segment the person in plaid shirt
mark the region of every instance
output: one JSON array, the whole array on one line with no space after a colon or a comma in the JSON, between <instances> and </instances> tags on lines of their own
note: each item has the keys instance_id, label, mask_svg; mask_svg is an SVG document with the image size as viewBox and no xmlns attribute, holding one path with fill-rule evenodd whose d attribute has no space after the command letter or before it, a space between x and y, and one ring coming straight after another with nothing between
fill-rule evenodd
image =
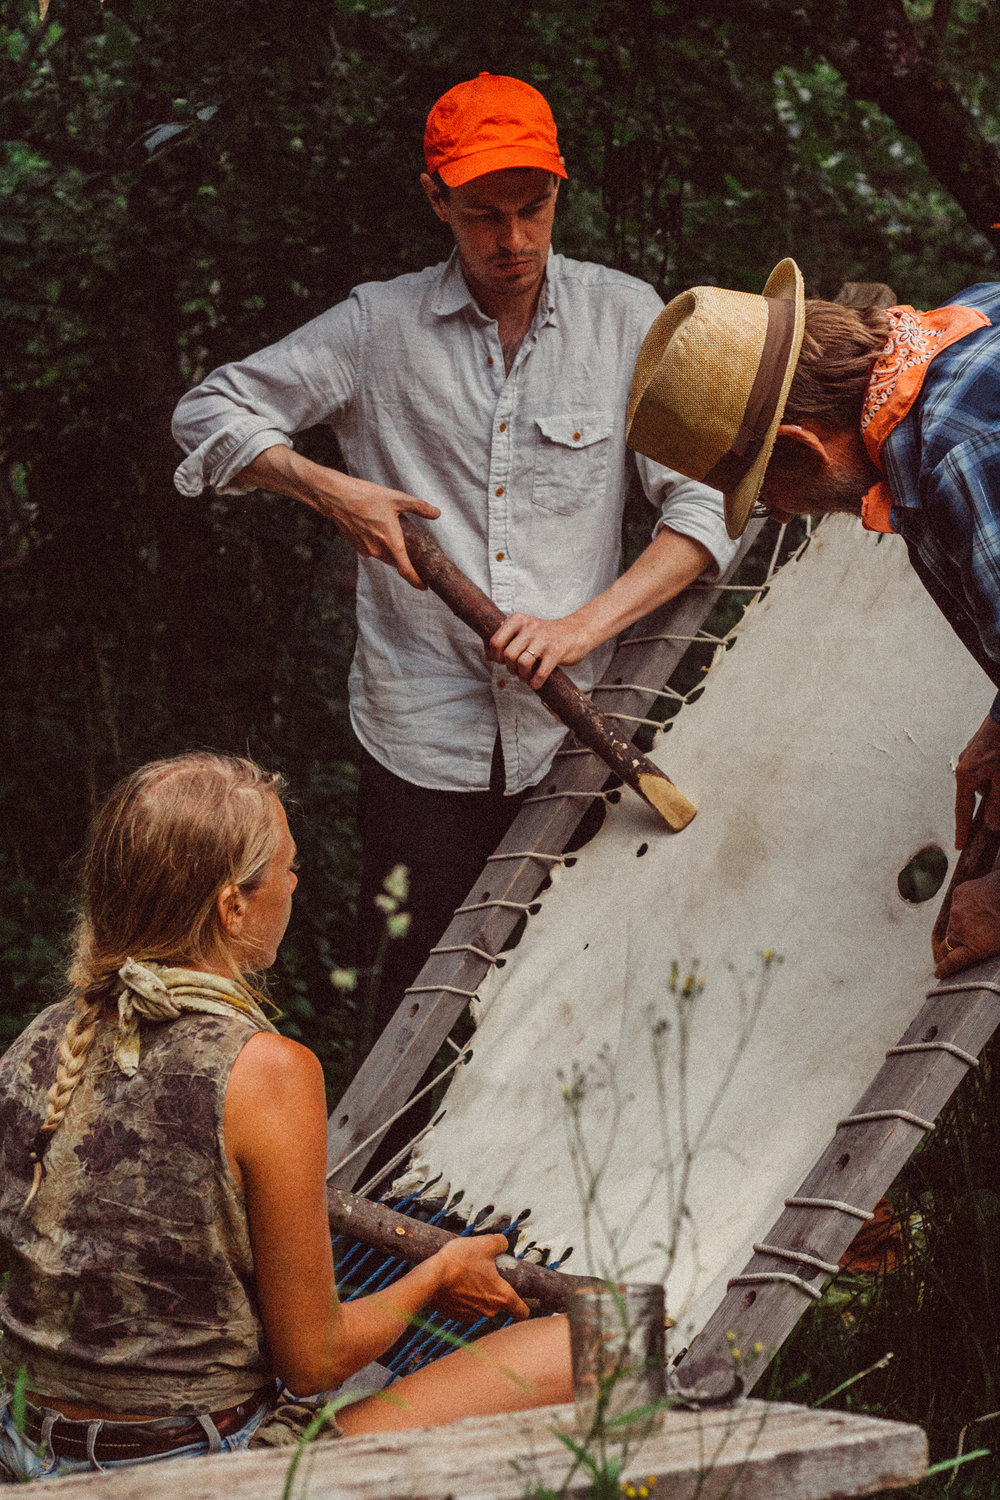
<instances>
[{"instance_id":1,"label":"person in plaid shirt","mask_svg":"<svg viewBox=\"0 0 1000 1500\"><path fill-rule=\"evenodd\" d=\"M1000 689L1000 283L977 283L929 313L908 306L860 307L804 298L801 274L789 259L773 272L762 297L698 287L674 299L650 330L639 356L630 404L628 441L638 451L724 490L729 535L740 535L755 507L785 521L799 514L853 513L871 530L902 535L912 565L936 603L993 683ZM957 888L945 937L934 952L941 979L1000 951L1000 868ZM979 793L985 797L986 826L1000 829L1000 691L990 712L963 752L956 767L956 845L964 847ZM729 414L722 412L718 391L734 370L739 396Z\"/></svg>"}]
</instances>

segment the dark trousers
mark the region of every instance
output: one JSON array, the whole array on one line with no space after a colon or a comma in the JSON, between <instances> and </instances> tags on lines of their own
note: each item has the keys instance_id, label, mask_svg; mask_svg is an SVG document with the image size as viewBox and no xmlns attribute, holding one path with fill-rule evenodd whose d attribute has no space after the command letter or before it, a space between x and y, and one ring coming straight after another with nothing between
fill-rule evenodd
<instances>
[{"instance_id":1,"label":"dark trousers","mask_svg":"<svg viewBox=\"0 0 1000 1500\"><path fill-rule=\"evenodd\" d=\"M462 904L490 856L517 814L528 792L505 798L503 762L497 740L488 792L450 792L422 788L396 777L362 749L357 811L362 850L362 876L359 900L359 962L364 970L381 969L371 984L362 977L358 992L362 1007L354 1050L357 1067L397 1009L405 992L422 967L431 948L438 944L457 906ZM403 938L386 938L385 913L374 904L388 873L400 863L409 871L409 897L400 907L410 913L410 927ZM372 1163L373 1168L400 1148L430 1117L429 1097L416 1106L386 1137Z\"/></svg>"},{"instance_id":2,"label":"dark trousers","mask_svg":"<svg viewBox=\"0 0 1000 1500\"><path fill-rule=\"evenodd\" d=\"M359 900L359 961L368 970L382 957L381 971L371 1015L362 1029L362 1051L366 1052L397 1009L403 994L448 926L454 911L468 895L485 862L509 828L527 793L505 798L502 755L494 753L490 791L465 793L425 789L400 779L362 750L357 812L362 849L362 876ZM385 914L374 904L387 875L399 863L409 871L409 897L403 905L412 918L406 937L385 940Z\"/></svg>"}]
</instances>

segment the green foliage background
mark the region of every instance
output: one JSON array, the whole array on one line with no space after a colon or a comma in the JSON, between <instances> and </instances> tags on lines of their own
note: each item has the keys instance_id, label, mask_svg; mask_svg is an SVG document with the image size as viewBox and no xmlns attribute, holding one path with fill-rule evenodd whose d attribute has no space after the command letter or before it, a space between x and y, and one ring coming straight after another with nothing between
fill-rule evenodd
<instances>
[{"instance_id":1,"label":"green foliage background","mask_svg":"<svg viewBox=\"0 0 1000 1500\"><path fill-rule=\"evenodd\" d=\"M557 249L618 265L652 281L665 297L700 280L758 290L772 264L792 252L803 267L811 294L834 295L844 280L888 280L903 300L927 306L996 271L995 255L909 141L875 105L854 97L827 56L851 40L852 0L674 2L670 0L555 0L543 8L495 0L487 13L466 0L230 1L222 10L189 0L54 0L43 27L34 0L8 0L0 27L0 216L3 391L0 506L0 1043L52 994L72 890L72 861L96 798L127 768L195 745L247 751L290 775L304 873L278 987L289 1029L320 1051L333 1093L344 1086L354 1022L351 995L330 988L329 967L350 960L356 858L351 812L356 771L344 686L352 641L352 557L335 532L303 507L276 497L182 499L174 489L170 411L183 390L215 365L271 342L342 297L356 281L390 276L444 257L448 247L418 188L423 120L435 96L481 69L518 74L541 87L555 109L571 179L557 219ZM980 0L921 3L904 10L962 95L987 141L997 141L1000 25L997 8ZM298 440L313 457L337 461L334 440L322 429Z\"/></svg>"}]
</instances>

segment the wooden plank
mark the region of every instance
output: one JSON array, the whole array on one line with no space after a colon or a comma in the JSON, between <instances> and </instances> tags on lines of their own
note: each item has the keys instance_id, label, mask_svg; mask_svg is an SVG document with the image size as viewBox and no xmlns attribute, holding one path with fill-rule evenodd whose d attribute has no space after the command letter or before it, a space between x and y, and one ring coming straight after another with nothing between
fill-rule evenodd
<instances>
[{"instance_id":1,"label":"wooden plank","mask_svg":"<svg viewBox=\"0 0 1000 1500\"><path fill-rule=\"evenodd\" d=\"M654 1500L825 1500L830 1497L868 1494L917 1482L926 1469L927 1439L917 1426L832 1411L813 1411L791 1405L749 1401L728 1410L668 1413L662 1433L645 1441L626 1461L621 1479L651 1486ZM518 1500L535 1485L558 1489L568 1475L569 1455L555 1433L571 1429L571 1407L552 1407L507 1416L469 1419L443 1428L357 1437L313 1445L302 1461L291 1490L293 1500ZM173 1500L178 1493L191 1500L280 1500L286 1480L290 1449L164 1461L104 1474L75 1475L35 1484L32 1494L41 1500ZM565 1495L585 1496L590 1480L578 1474Z\"/></svg>"},{"instance_id":2,"label":"wooden plank","mask_svg":"<svg viewBox=\"0 0 1000 1500\"><path fill-rule=\"evenodd\" d=\"M588 808L607 780L607 767L589 751L583 750L568 735L534 801L528 800L462 906L481 907L483 902L504 903L456 914L438 946L462 951L432 953L395 1014L329 1118L328 1167L332 1184L348 1191L358 1183L378 1142L362 1143L405 1104L492 964L470 950L499 955L525 910L529 910L548 874L551 862L539 857L523 857L524 850L561 856ZM629 716L644 718L758 535L763 522L749 526L733 564L718 584L695 585L639 622L626 633L592 698L608 713L630 726ZM665 829L651 816L651 832L668 837Z\"/></svg>"},{"instance_id":3,"label":"wooden plank","mask_svg":"<svg viewBox=\"0 0 1000 1500\"><path fill-rule=\"evenodd\" d=\"M914 1122L890 1114L861 1123L839 1125L832 1139L792 1198L828 1200L871 1212L926 1133ZM745 1389L750 1390L813 1299L789 1281L731 1285L691 1347L690 1359L727 1357L732 1332L741 1351ZM944 1043L976 1058L1000 1024L1000 962L995 957L936 986L897 1046L941 1049ZM949 1050L924 1050L896 1053L891 1048L884 1064L850 1114L854 1116L899 1110L928 1122L935 1120L971 1065ZM759 1244L803 1253L829 1263L838 1263L863 1221L841 1209L822 1209L789 1204ZM807 1263L756 1251L740 1275L793 1274L819 1290L828 1274ZM684 1362L675 1373L683 1380Z\"/></svg>"}]
</instances>

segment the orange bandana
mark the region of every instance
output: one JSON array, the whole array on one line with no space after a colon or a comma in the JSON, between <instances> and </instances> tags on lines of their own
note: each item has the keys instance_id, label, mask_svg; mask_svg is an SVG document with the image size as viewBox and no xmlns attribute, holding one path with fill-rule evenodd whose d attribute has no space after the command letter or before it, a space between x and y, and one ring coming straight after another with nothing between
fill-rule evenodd
<instances>
[{"instance_id":1,"label":"orange bandana","mask_svg":"<svg viewBox=\"0 0 1000 1500\"><path fill-rule=\"evenodd\" d=\"M938 353L979 328L989 326L989 319L976 309L954 305L923 313L906 304L887 309L889 339L873 366L863 405L861 429L866 449L874 464L884 472L881 456L882 447L889 435L908 413L921 389L930 362ZM862 524L869 531L892 532L889 515L893 501L888 485L883 481L869 490L862 502Z\"/></svg>"}]
</instances>

